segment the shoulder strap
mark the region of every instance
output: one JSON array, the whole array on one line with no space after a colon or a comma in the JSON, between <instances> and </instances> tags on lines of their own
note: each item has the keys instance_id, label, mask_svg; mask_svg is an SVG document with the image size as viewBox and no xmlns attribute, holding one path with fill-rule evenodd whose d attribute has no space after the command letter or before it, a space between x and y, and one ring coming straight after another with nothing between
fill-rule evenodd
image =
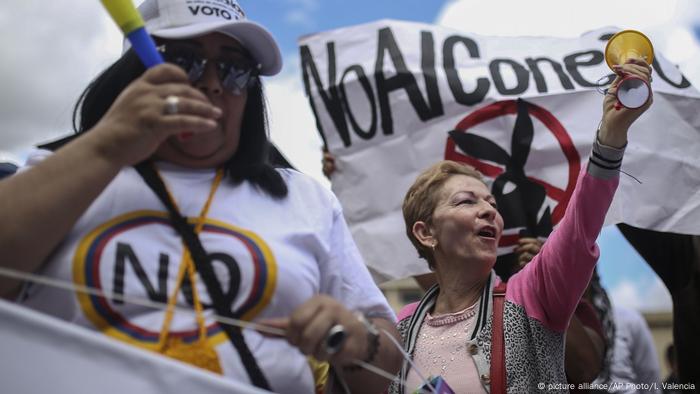
<instances>
[{"instance_id":1,"label":"shoulder strap","mask_svg":"<svg viewBox=\"0 0 700 394\"><path fill-rule=\"evenodd\" d=\"M42 149L50 150L51 151L55 151L78 137L81 134L72 134L53 141L37 145L37 148Z\"/></svg>"},{"instance_id":2,"label":"shoulder strap","mask_svg":"<svg viewBox=\"0 0 700 394\"><path fill-rule=\"evenodd\" d=\"M503 322L503 316L506 287L506 282L502 282L494 288L493 299L493 318L491 342L491 358L490 373L491 377L490 390L490 394L505 394L507 386L506 378L504 337Z\"/></svg>"},{"instance_id":3,"label":"shoulder strap","mask_svg":"<svg viewBox=\"0 0 700 394\"><path fill-rule=\"evenodd\" d=\"M216 313L221 316L231 318L236 318L230 307L226 306L224 293L211 265L199 238L186 218L182 216L168 196L165 185L158 175L150 162L146 161L135 166L137 171L166 207L168 211L171 224L182 238L190 252L191 256L211 298ZM226 324L219 323L238 352L252 383L258 387L270 391L270 386L257 363L253 355L245 342L240 328ZM231 285L238 284L240 280L231 279ZM232 293L237 293L238 289L232 289Z\"/></svg>"}]
</instances>

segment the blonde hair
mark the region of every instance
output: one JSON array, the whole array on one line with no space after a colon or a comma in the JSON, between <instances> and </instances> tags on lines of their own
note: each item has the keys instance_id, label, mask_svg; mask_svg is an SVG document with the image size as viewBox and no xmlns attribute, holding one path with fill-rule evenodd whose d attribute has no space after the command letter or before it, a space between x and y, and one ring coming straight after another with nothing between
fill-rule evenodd
<instances>
[{"instance_id":1,"label":"blonde hair","mask_svg":"<svg viewBox=\"0 0 700 394\"><path fill-rule=\"evenodd\" d=\"M468 165L448 160L444 160L437 163L424 170L416 179L407 192L403 202L402 208L406 229L406 234L417 250L419 256L427 261L430 268L434 267L434 257L431 249L423 246L413 233L413 225L420 220L430 225L434 211L438 203L442 187L451 176L458 175L463 175L471 177L483 182L482 174L472 167Z\"/></svg>"}]
</instances>

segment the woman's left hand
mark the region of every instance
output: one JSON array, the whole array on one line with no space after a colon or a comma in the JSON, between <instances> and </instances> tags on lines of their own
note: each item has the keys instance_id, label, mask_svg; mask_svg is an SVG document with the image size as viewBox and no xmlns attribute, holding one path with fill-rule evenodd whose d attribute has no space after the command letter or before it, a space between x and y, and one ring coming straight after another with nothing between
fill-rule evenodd
<instances>
[{"instance_id":1,"label":"woman's left hand","mask_svg":"<svg viewBox=\"0 0 700 394\"><path fill-rule=\"evenodd\" d=\"M332 175L336 170L335 159L333 155L324 149L322 159L322 171L325 176L330 180Z\"/></svg>"},{"instance_id":2,"label":"woman's left hand","mask_svg":"<svg viewBox=\"0 0 700 394\"><path fill-rule=\"evenodd\" d=\"M642 107L634 109L630 109L623 106L619 103L616 94L618 86L625 76L630 76L637 77L648 83L651 83L651 68L645 61L638 59L629 59L625 64L615 66L615 73L618 75L611 85L606 94L603 105L603 116L598 137L602 144L618 148L623 147L627 141L627 131L634 121L642 115L651 105L653 101L653 95L650 95L648 100Z\"/></svg>"},{"instance_id":3,"label":"woman's left hand","mask_svg":"<svg viewBox=\"0 0 700 394\"><path fill-rule=\"evenodd\" d=\"M367 355L368 350L367 329L355 314L338 301L328 296L322 295L316 295L296 309L289 318L266 319L257 323L283 329L286 331L286 337L289 343L299 348L302 353L311 356L321 361L328 361L335 364L345 365L354 359L363 360ZM326 339L331 328L337 324L341 324L346 334L344 342L337 353L331 355L326 352Z\"/></svg>"},{"instance_id":4,"label":"woman's left hand","mask_svg":"<svg viewBox=\"0 0 700 394\"><path fill-rule=\"evenodd\" d=\"M517 271L521 269L530 262L535 255L540 251L543 242L538 239L534 238L527 237L519 238L518 245L514 250L515 255L516 254L518 262Z\"/></svg>"}]
</instances>

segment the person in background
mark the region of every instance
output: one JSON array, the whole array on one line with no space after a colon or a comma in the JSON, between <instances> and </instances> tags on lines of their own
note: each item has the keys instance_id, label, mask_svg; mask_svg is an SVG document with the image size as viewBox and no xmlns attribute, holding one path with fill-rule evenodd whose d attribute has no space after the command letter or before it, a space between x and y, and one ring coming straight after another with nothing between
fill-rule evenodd
<instances>
[{"instance_id":1,"label":"person in background","mask_svg":"<svg viewBox=\"0 0 700 394\"><path fill-rule=\"evenodd\" d=\"M371 278L350 235L338 200L327 190L302 173L270 166L264 92L259 75L274 75L281 69L281 56L274 38L261 26L249 20L235 0L217 1L218 13L203 11L212 4L203 0L147 0L138 8L167 63L145 70L133 50L129 50L89 85L76 107L76 135L33 152L25 169L0 182L0 221L14 225L0 227L0 247L5 268L42 275L126 297L126 302L119 298L90 296L42 285L24 286L18 281L1 278L2 295L11 299L21 291L21 303L145 349L152 350L244 383L282 393L310 393L324 388L307 356L330 363L336 382L345 382L352 393L380 393L390 381L354 364L358 359L394 374L400 366L400 353L387 336L397 336L393 311ZM258 332L217 324L214 314L262 323L282 329L284 338L265 337ZM130 296L167 304L167 310L156 310L127 303ZM173 313L176 306L195 310L193 314Z\"/></svg>"},{"instance_id":2,"label":"person in background","mask_svg":"<svg viewBox=\"0 0 700 394\"><path fill-rule=\"evenodd\" d=\"M600 334L603 340L605 352L602 366L600 372L596 378L596 381L609 381L610 367L613 361L615 342L615 323L612 305L607 292L603 287L596 267L588 287L582 299L586 301L592 306L595 311L602 330Z\"/></svg>"},{"instance_id":3,"label":"person in background","mask_svg":"<svg viewBox=\"0 0 700 394\"><path fill-rule=\"evenodd\" d=\"M634 394L641 393L661 393L660 368L651 332L643 316L636 310L624 307L614 306L613 311L615 322L615 345L609 378L610 388L607 392L614 393ZM641 383L650 384L651 390L638 389L634 386Z\"/></svg>"}]
</instances>

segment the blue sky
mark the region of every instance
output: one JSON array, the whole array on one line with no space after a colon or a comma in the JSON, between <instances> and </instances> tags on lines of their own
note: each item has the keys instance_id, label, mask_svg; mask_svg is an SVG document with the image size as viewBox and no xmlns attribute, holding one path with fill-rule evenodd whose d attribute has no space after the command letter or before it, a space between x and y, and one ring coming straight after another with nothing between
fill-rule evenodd
<instances>
[{"instance_id":1,"label":"blue sky","mask_svg":"<svg viewBox=\"0 0 700 394\"><path fill-rule=\"evenodd\" d=\"M615 226L605 227L598 239L601 255L598 265L598 271L603 285L611 295L614 302L640 310L655 311L670 311L671 305L670 295L658 277L644 260L628 242Z\"/></svg>"},{"instance_id":2,"label":"blue sky","mask_svg":"<svg viewBox=\"0 0 700 394\"><path fill-rule=\"evenodd\" d=\"M445 1L395 0L356 1L332 0L241 0L240 3L250 18L258 21L269 29L279 42L283 54L288 54L297 50L296 42L297 38L305 34L329 30L340 27L363 23L385 18L399 19L431 23L435 20Z\"/></svg>"}]
</instances>

